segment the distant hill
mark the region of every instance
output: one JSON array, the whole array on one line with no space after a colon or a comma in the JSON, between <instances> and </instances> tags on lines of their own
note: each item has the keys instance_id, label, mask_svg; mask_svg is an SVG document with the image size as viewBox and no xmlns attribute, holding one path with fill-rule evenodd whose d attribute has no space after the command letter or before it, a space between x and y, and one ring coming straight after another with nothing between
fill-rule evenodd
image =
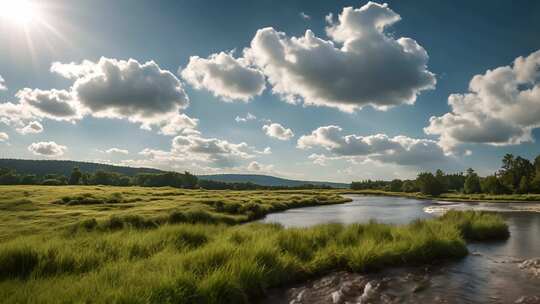
<instances>
[{"instance_id":1,"label":"distant hill","mask_svg":"<svg viewBox=\"0 0 540 304\"><path fill-rule=\"evenodd\" d=\"M66 176L70 175L74 167L78 167L83 172L93 173L99 170L118 173L130 176L133 176L139 173L159 173L165 171L149 168L139 168L123 166L118 166L88 162L73 161L65 160L37 160L15 159L0 159L0 168L15 169L18 173L27 174L33 174L41 176L48 174L62 174Z\"/></svg>"},{"instance_id":2,"label":"distant hill","mask_svg":"<svg viewBox=\"0 0 540 304\"><path fill-rule=\"evenodd\" d=\"M66 176L70 175L74 167L78 167L82 172L93 173L99 170L118 173L131 176L141 173L162 173L166 171L150 168L141 168L103 164L98 163L63 160L38 160L16 159L0 159L0 168L6 168L15 170L21 174L34 174L40 176L48 174L62 174ZM197 176L201 179L231 183L245 183L249 182L263 186L285 186L289 187L300 186L307 184L320 185L325 185L336 188L348 188L350 184L327 182L293 180L265 175L243 174L218 174L216 175L205 175Z\"/></svg>"},{"instance_id":3,"label":"distant hill","mask_svg":"<svg viewBox=\"0 0 540 304\"><path fill-rule=\"evenodd\" d=\"M202 179L225 182L232 183L244 183L249 182L260 185L265 186L286 186L290 187L299 186L307 184L320 185L325 185L336 188L348 188L350 184L342 183L327 182L315 181L311 181L293 180L276 177L272 176L264 175L242 174L219 174L215 175L205 175L197 176Z\"/></svg>"}]
</instances>

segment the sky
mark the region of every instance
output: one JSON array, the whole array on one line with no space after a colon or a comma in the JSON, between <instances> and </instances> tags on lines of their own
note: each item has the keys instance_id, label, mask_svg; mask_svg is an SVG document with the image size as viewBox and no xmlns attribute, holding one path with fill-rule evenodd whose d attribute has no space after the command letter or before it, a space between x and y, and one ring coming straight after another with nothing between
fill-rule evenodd
<instances>
[{"instance_id":1,"label":"sky","mask_svg":"<svg viewBox=\"0 0 540 304\"><path fill-rule=\"evenodd\" d=\"M345 182L366 179L412 178L419 172L440 169L450 172L460 172L472 167L484 176L498 170L502 156L508 152L532 159L540 153L539 135L540 111L540 1L398 1L378 2L348 1L164 1L0 0L0 158L64 159L193 172L197 174L230 173L268 174L288 178Z\"/></svg>"}]
</instances>

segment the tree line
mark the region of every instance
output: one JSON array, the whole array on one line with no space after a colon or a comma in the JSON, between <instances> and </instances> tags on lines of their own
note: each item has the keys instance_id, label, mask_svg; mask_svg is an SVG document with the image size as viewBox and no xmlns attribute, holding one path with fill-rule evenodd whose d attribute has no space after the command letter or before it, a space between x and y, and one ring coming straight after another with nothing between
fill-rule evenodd
<instances>
[{"instance_id":1,"label":"tree line","mask_svg":"<svg viewBox=\"0 0 540 304\"><path fill-rule=\"evenodd\" d=\"M448 174L439 169L434 173L426 172L419 173L416 179L412 180L407 180L395 179L391 181L376 181L368 180L352 182L350 188L356 190L362 190L371 189L398 192L409 192L407 193L419 192L429 195L438 195L448 192L459 192L467 194L483 193L490 194L513 194L540 193L540 155L535 158L532 162L528 159L510 154L506 154L503 158L501 168L493 174L485 177L480 177L471 167L465 172Z\"/></svg>"},{"instance_id":2,"label":"tree line","mask_svg":"<svg viewBox=\"0 0 540 304\"><path fill-rule=\"evenodd\" d=\"M293 187L281 186L265 186L256 184L249 182L225 182L200 179L196 176L188 172L181 173L175 172L153 173L140 173L133 176L130 176L115 172L99 170L94 173L82 172L78 167L74 167L69 176L54 173L42 175L28 174L21 174L13 169L0 168L0 185L48 185L52 186L73 185L94 185L127 186L160 187L168 186L177 188L192 189L201 188L211 190L258 190L301 189L329 189L332 187L325 185L319 185L307 184Z\"/></svg>"}]
</instances>

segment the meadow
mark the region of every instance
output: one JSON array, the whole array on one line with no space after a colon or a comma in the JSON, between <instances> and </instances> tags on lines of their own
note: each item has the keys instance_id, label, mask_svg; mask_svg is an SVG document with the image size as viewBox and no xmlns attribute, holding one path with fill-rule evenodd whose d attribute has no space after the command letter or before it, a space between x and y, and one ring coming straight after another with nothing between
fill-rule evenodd
<instances>
[{"instance_id":1,"label":"meadow","mask_svg":"<svg viewBox=\"0 0 540 304\"><path fill-rule=\"evenodd\" d=\"M467 254L466 242L504 239L509 236L508 228L500 217L493 214L474 212L450 212L440 218L415 222L402 226L387 225L374 222L349 225L329 224L306 228L285 229L278 225L256 223L246 223L266 213L300 206L339 203L348 200L330 191L223 191L181 190L169 188L65 187L17 187L4 187L0 198L2 239L0 245L0 299L7 303L79 303L249 303L261 298L268 288L286 285L336 270L366 272L393 266L417 265L461 257Z\"/></svg>"},{"instance_id":2,"label":"meadow","mask_svg":"<svg viewBox=\"0 0 540 304\"><path fill-rule=\"evenodd\" d=\"M351 200L332 192L312 190L278 191L224 191L191 190L166 187L155 187L71 186L0 186L0 240L7 240L19 235L46 234L54 234L75 229L90 230L96 229L107 230L119 229L124 227L151 228L167 223L215 223L236 224L258 219L268 213L298 207L343 203Z\"/></svg>"}]
</instances>

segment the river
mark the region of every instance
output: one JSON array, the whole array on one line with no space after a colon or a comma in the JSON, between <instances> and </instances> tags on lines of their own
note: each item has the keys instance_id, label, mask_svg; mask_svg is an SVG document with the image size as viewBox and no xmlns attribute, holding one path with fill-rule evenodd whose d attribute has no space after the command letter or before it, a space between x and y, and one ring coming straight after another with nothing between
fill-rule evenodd
<instances>
[{"instance_id":1,"label":"river","mask_svg":"<svg viewBox=\"0 0 540 304\"><path fill-rule=\"evenodd\" d=\"M325 223L348 223L366 222L372 219L389 224L404 224L416 219L435 217L448 209L469 210L485 210L499 212L504 218L509 226L511 237L506 241L482 243L472 243L468 245L471 254L459 261L446 263L437 267L429 272L429 287L414 297L409 297L410 302L420 301L428 303L517 303L521 299L522 303L540 303L535 300L528 302L521 297L540 296L540 278L518 267L523 260L540 257L540 208L540 204L532 203L456 203L381 196L349 196L354 201L344 204L294 209L267 215L261 222L279 223L286 227L305 227ZM283 290L282 302L291 302L286 297ZM277 296L275 301L280 302Z\"/></svg>"}]
</instances>

